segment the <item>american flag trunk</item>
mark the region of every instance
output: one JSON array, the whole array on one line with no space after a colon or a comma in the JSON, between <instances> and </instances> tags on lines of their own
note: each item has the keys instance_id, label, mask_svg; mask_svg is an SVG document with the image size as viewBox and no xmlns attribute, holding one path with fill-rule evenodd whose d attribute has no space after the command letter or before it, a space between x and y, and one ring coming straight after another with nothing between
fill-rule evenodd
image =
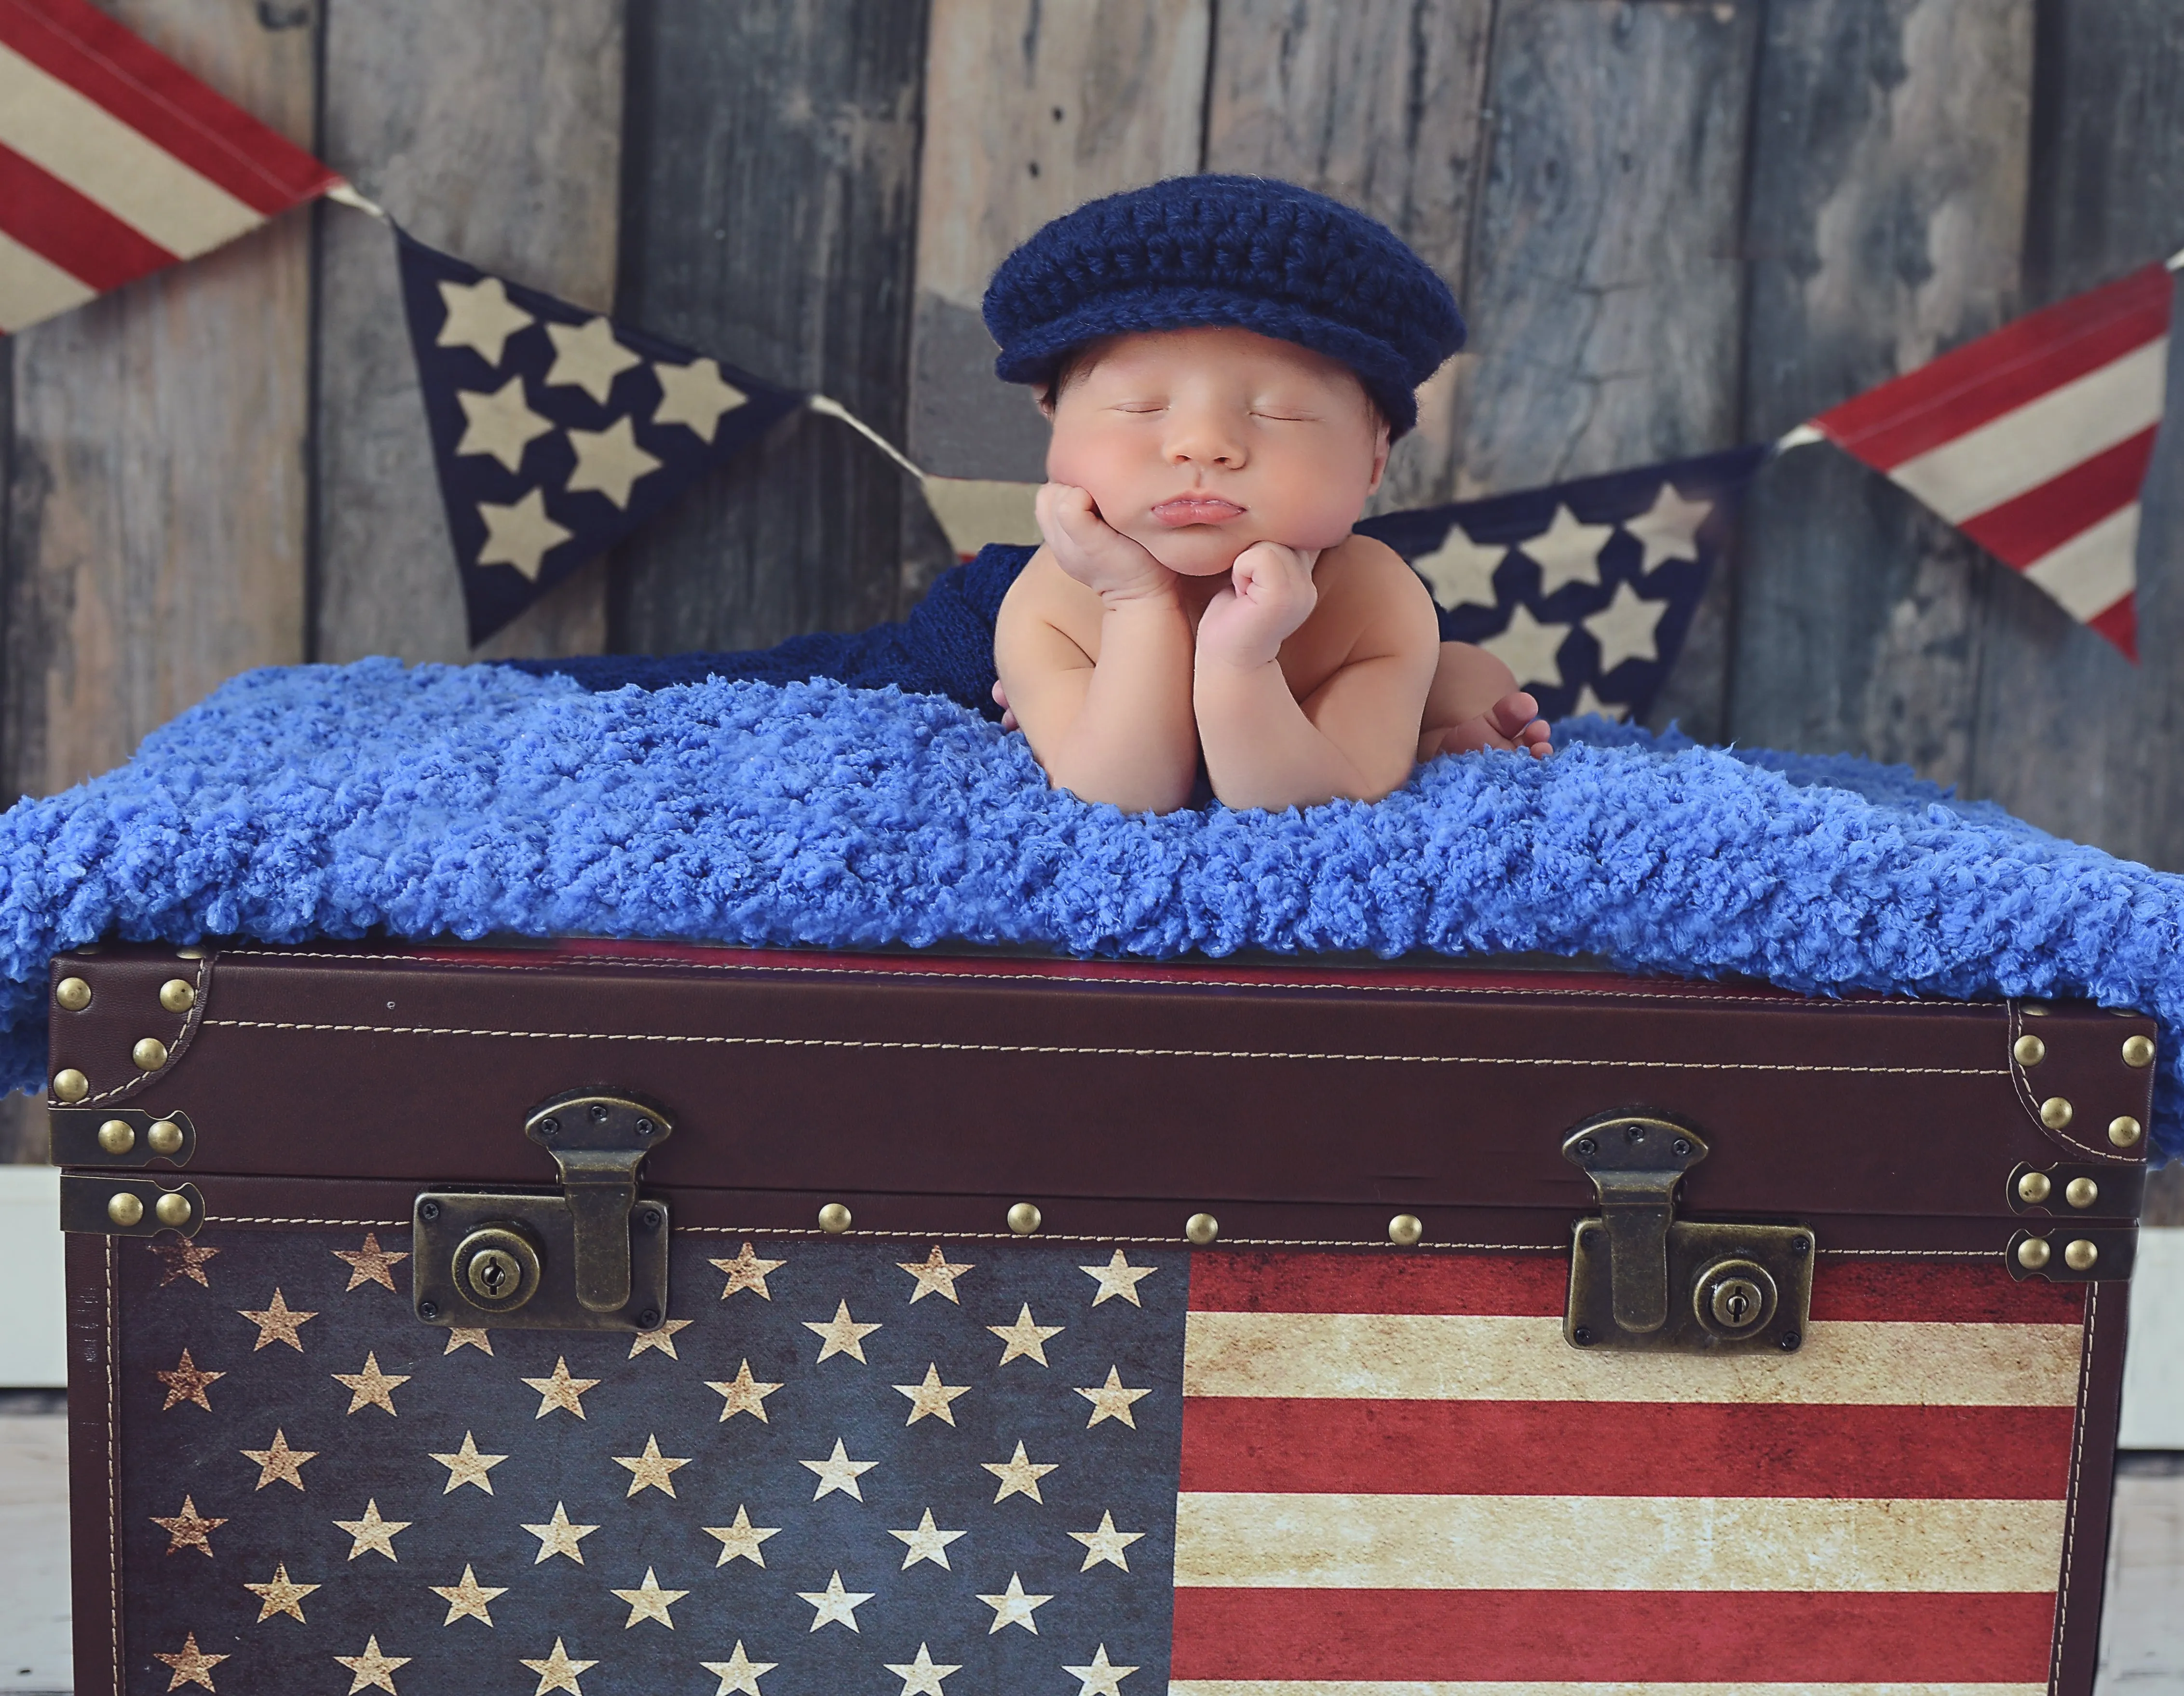
<instances>
[{"instance_id":1,"label":"american flag trunk","mask_svg":"<svg viewBox=\"0 0 2184 1696\"><path fill-rule=\"evenodd\" d=\"M54 963L54 1135L70 1240L71 1428L79 1691L643 1692L1435 1696L1457 1692L2089 1692L2153 1024L2077 1005L1801 996L1567 969L1105 964L1003 957L872 957L569 942L517 947L114 948Z\"/></svg>"}]
</instances>

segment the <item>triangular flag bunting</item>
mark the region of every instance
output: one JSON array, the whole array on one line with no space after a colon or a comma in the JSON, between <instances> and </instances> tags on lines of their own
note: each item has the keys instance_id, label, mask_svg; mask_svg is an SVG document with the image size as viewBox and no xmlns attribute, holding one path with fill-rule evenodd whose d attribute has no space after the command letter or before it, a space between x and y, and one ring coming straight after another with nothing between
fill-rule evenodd
<instances>
[{"instance_id":1,"label":"triangular flag bunting","mask_svg":"<svg viewBox=\"0 0 2184 1696\"><path fill-rule=\"evenodd\" d=\"M544 293L491 275L398 231L404 298L474 646L487 639L564 577L647 522L713 467L738 454L809 398Z\"/></svg>"},{"instance_id":2,"label":"triangular flag bunting","mask_svg":"<svg viewBox=\"0 0 2184 1696\"><path fill-rule=\"evenodd\" d=\"M1894 480L2136 661L2134 600L2140 494L2164 408L2172 287L2170 273L2159 263L2032 314L1819 416L1808 428Z\"/></svg>"},{"instance_id":3,"label":"triangular flag bunting","mask_svg":"<svg viewBox=\"0 0 2184 1696\"><path fill-rule=\"evenodd\" d=\"M11 333L155 271L222 245L340 183L337 174L218 94L84 0L0 0L0 333Z\"/></svg>"},{"instance_id":4,"label":"triangular flag bunting","mask_svg":"<svg viewBox=\"0 0 2184 1696\"><path fill-rule=\"evenodd\" d=\"M1716 560L1727 543L1736 501L1772 449L1752 447L1438 507L1379 515L1355 527L1400 552L1426 582L1440 609L1443 639L1474 643L1502 658L1550 720L1585 711L1633 722L1647 716L1680 652Z\"/></svg>"}]
</instances>

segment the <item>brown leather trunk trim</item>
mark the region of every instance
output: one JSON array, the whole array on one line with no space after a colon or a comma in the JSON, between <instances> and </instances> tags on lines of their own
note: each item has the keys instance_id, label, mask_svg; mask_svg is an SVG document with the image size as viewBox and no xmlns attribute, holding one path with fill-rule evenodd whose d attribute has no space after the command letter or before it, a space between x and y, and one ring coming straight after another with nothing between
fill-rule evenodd
<instances>
[{"instance_id":1,"label":"brown leather trunk trim","mask_svg":"<svg viewBox=\"0 0 2184 1696\"><path fill-rule=\"evenodd\" d=\"M2059 1598L2052 1689L2057 1696L2092 1696L2097 1668L2112 1505L2115 1444L2119 1429L2129 1305L2129 1285L2096 1281L2090 1289L2072 1480Z\"/></svg>"},{"instance_id":2,"label":"brown leather trunk trim","mask_svg":"<svg viewBox=\"0 0 2184 1696\"><path fill-rule=\"evenodd\" d=\"M125 1650L121 1635L121 1587L116 1395L119 1321L114 1237L72 1235L64 1240L69 1364L67 1389L74 1671L75 1696L123 1696Z\"/></svg>"},{"instance_id":3,"label":"brown leather trunk trim","mask_svg":"<svg viewBox=\"0 0 2184 1696\"><path fill-rule=\"evenodd\" d=\"M677 1232L820 1236L816 1219L821 1206L838 1201L851 1208L854 1236L1009 1240L1005 1218L1011 1205L1028 1199L1041 1208L1043 1239L1184 1243L1183 1222L1201 1207L1193 1202L1050 1197L1017 1193L901 1195L848 1191L701 1189L647 1184L644 1194L667 1202ZM217 1225L409 1227L415 1197L435 1184L399 1181L216 1176L201 1180L209 1223ZM1823 1257L1987 1258L2002 1264L2009 1237L2025 1220L1784 1213L1732 1215L1679 1209L1686 1217L1813 1223ZM1388 1247L1387 1225L1399 1208L1388 1204L1210 1202L1226 1245ZM1568 1252L1574 1223L1591 1208L1414 1208L1426 1230L1420 1248L1390 1252L1474 1248Z\"/></svg>"}]
</instances>

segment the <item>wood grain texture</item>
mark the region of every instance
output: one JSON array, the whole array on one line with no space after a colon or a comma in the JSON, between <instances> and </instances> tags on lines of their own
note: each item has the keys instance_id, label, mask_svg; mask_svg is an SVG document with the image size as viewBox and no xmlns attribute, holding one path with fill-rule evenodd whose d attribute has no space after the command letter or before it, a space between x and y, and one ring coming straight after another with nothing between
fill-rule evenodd
<instances>
[{"instance_id":1,"label":"wood grain texture","mask_svg":"<svg viewBox=\"0 0 2184 1696\"><path fill-rule=\"evenodd\" d=\"M991 374L994 351L978 306L994 267L1045 221L1092 198L1201 168L1211 0L933 0L926 65L926 130L920 181L908 451L926 469L950 476L1025 480L1043 478L1045 431L1023 388L1002 383Z\"/></svg>"},{"instance_id":2,"label":"wood grain texture","mask_svg":"<svg viewBox=\"0 0 2184 1696\"><path fill-rule=\"evenodd\" d=\"M902 439L925 7L900 0L811 0L811 3L723 6L707 0L643 0L631 8L631 127L619 304L630 320L780 382L827 393L893 441ZM610 624L613 646L626 652L755 648L809 629L861 628L894 616L904 474L840 424L800 412L618 552Z\"/></svg>"},{"instance_id":3,"label":"wood grain texture","mask_svg":"<svg viewBox=\"0 0 2184 1696\"><path fill-rule=\"evenodd\" d=\"M146 733L242 669L302 658L305 548L309 258L306 220L293 214L195 263L159 273L14 338L0 783L8 795L53 793L121 762ZM126 0L106 8L198 76L293 139L309 143L314 108L314 27L308 8L254 8L241 0Z\"/></svg>"},{"instance_id":4,"label":"wood grain texture","mask_svg":"<svg viewBox=\"0 0 2184 1696\"><path fill-rule=\"evenodd\" d=\"M1591 0L1501 0L1486 85L1491 153L1465 293L1473 349L1451 366L1457 497L1504 491L1730 446L1737 441L1742 276L1739 242L1747 120L1759 27L1758 3L1604 4ZM1702 736L1718 730L1725 662L1726 584L1719 582L1701 608L1657 711Z\"/></svg>"},{"instance_id":5,"label":"wood grain texture","mask_svg":"<svg viewBox=\"0 0 2184 1696\"><path fill-rule=\"evenodd\" d=\"M334 0L327 11L322 156L419 237L484 268L601 310L613 305L623 88L621 0L557 0L551 6L422 6L411 0ZM318 507L313 657L331 661L386 653L414 661L472 658L387 229L365 216L329 206L320 214L317 443ZM582 568L480 650L477 656L597 651L604 645L604 566Z\"/></svg>"},{"instance_id":6,"label":"wood grain texture","mask_svg":"<svg viewBox=\"0 0 2184 1696\"><path fill-rule=\"evenodd\" d=\"M1462 296L1485 159L1482 109L1493 12L1492 0L1225 0L1217 9L1207 95L1205 170L1280 177L1322 192L1373 215L1395 231ZM1454 367L1422 397L1418 427L1396 446L1373 510L1400 510L1455 499L1459 450L1454 413Z\"/></svg>"},{"instance_id":7,"label":"wood grain texture","mask_svg":"<svg viewBox=\"0 0 2184 1696\"><path fill-rule=\"evenodd\" d=\"M1991 330L2015 313L2025 223L2032 56L2031 12L2022 0L1800 0L1769 8L1754 128L1748 234L1752 270L1744 416L1752 436L1772 437L1819 411ZM1741 741L1813 750L1855 750L1948 783L1968 777L1981 643L1973 602L1992 565L1918 504L1825 446L1798 449L1763 474L1745 512L1726 729Z\"/></svg>"},{"instance_id":8,"label":"wood grain texture","mask_svg":"<svg viewBox=\"0 0 2184 1696\"><path fill-rule=\"evenodd\" d=\"M2184 437L2173 404L2184 392L2184 363L2172 351L2168 385L2173 404L2144 488L2138 604L2141 664L2132 667L2103 639L2067 617L2036 589L1997 566L1986 574L1975 612L1981 654L1970 787L2048 828L2168 869L2184 868ZM2042 5L2039 24L2032 199L2027 237L2026 305L2042 305L2163 258L2184 244L2184 34L2171 0L2106 0L2103 4Z\"/></svg>"}]
</instances>

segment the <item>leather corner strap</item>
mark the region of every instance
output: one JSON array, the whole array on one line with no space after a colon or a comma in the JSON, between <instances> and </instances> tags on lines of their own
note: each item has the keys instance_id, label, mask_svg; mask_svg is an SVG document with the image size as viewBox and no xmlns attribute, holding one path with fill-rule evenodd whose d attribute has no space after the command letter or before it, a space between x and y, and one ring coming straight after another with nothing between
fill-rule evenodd
<instances>
[{"instance_id":1,"label":"leather corner strap","mask_svg":"<svg viewBox=\"0 0 2184 1696\"><path fill-rule=\"evenodd\" d=\"M2112 1166L2143 1165L2147 1154L2157 1034L2153 1021L2136 1013L2056 1016L2043 1001L2012 1000L2008 1004L2008 1061L2011 1076L2022 1107L2050 1141L2070 1153Z\"/></svg>"},{"instance_id":2,"label":"leather corner strap","mask_svg":"<svg viewBox=\"0 0 2184 1696\"><path fill-rule=\"evenodd\" d=\"M213 951L161 946L109 946L61 955L53 961L49 974L50 1048L47 1104L57 1108L105 1107L125 1102L150 1088L182 1057L201 1026L211 995L216 957Z\"/></svg>"}]
</instances>

